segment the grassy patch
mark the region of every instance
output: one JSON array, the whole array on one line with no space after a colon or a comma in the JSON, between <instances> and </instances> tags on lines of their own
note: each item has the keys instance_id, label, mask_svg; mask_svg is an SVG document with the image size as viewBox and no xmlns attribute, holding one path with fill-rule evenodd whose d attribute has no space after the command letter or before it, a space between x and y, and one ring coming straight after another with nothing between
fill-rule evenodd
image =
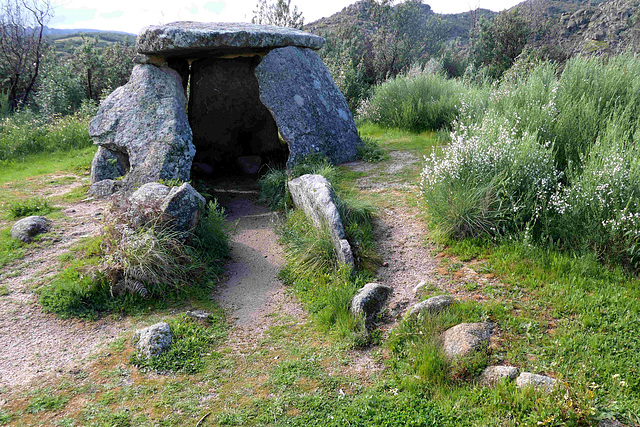
<instances>
[{"instance_id":1,"label":"grassy patch","mask_svg":"<svg viewBox=\"0 0 640 427\"><path fill-rule=\"evenodd\" d=\"M0 231L0 268L1 268L15 260L23 257L26 244L12 237L10 233L10 228L6 228Z\"/></svg>"},{"instance_id":2,"label":"grassy patch","mask_svg":"<svg viewBox=\"0 0 640 427\"><path fill-rule=\"evenodd\" d=\"M9 205L8 211L11 219L15 219L35 215L45 215L53 211L54 209L47 200L41 197L37 197L16 201L15 201Z\"/></svg>"},{"instance_id":3,"label":"grassy patch","mask_svg":"<svg viewBox=\"0 0 640 427\"><path fill-rule=\"evenodd\" d=\"M46 411L55 411L59 410L65 406L69 399L68 397L60 394L55 394L50 388L44 388L33 392L33 397L31 398L27 407L27 412L33 414Z\"/></svg>"},{"instance_id":4,"label":"grassy patch","mask_svg":"<svg viewBox=\"0 0 640 427\"><path fill-rule=\"evenodd\" d=\"M146 358L137 353L132 356L131 362L140 369L161 372L170 372L192 374L202 371L207 364L208 358L221 356L217 353L212 351L213 346L220 343L226 337L226 321L223 311L218 309L209 316L206 326L200 324L185 315L169 320L173 341L170 349L159 355Z\"/></svg>"}]
</instances>

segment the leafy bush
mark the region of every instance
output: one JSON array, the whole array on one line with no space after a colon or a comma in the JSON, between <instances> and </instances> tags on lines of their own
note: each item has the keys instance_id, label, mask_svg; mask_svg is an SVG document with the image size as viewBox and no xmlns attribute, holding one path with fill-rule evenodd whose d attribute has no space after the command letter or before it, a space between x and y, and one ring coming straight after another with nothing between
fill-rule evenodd
<instances>
[{"instance_id":1,"label":"leafy bush","mask_svg":"<svg viewBox=\"0 0 640 427\"><path fill-rule=\"evenodd\" d=\"M87 104L84 108L72 115L62 117L58 116L47 117L38 115L28 110L24 110L4 119L0 120L0 161L18 160L31 154L42 153L48 153L92 146L92 142L87 131L88 122L95 112L95 106Z\"/></svg>"},{"instance_id":2,"label":"leafy bush","mask_svg":"<svg viewBox=\"0 0 640 427\"><path fill-rule=\"evenodd\" d=\"M374 88L373 93L370 98L363 102L358 110L359 118L387 127L395 127L412 131L436 130L449 127L458 114L461 107L461 93L463 89L462 85L439 74L433 74L414 70L387 81Z\"/></svg>"},{"instance_id":3,"label":"leafy bush","mask_svg":"<svg viewBox=\"0 0 640 427\"><path fill-rule=\"evenodd\" d=\"M366 137L362 137L362 146L358 147L357 155L359 159L372 163L379 162L385 159L386 155L382 149L373 139Z\"/></svg>"},{"instance_id":4,"label":"leafy bush","mask_svg":"<svg viewBox=\"0 0 640 427\"><path fill-rule=\"evenodd\" d=\"M45 215L53 211L53 209L49 204L47 200L41 197L36 197L34 198L19 200L11 203L8 209L11 218L14 219L34 215Z\"/></svg>"},{"instance_id":5,"label":"leafy bush","mask_svg":"<svg viewBox=\"0 0 640 427\"><path fill-rule=\"evenodd\" d=\"M560 77L554 64L539 62L521 65L522 73L508 73L500 84L493 89L485 112L464 109L451 134L452 141L441 157L431 156L424 169L421 184L431 219L445 235L452 237L489 237L518 235L528 239L578 251L594 250L605 260L624 264L636 271L640 271L640 240L637 231L640 224L640 171L637 160L640 138L640 57L625 53L607 61L596 58L575 58L568 62Z\"/></svg>"}]
</instances>

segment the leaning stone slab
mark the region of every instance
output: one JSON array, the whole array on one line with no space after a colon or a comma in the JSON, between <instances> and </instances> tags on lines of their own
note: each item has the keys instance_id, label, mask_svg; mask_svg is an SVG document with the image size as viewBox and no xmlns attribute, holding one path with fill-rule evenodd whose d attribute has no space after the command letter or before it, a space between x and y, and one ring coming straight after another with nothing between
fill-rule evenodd
<instances>
[{"instance_id":1,"label":"leaning stone slab","mask_svg":"<svg viewBox=\"0 0 640 427\"><path fill-rule=\"evenodd\" d=\"M518 388L521 388L529 386L548 392L551 392L556 385L558 380L547 376L529 373L527 372L522 372L516 379L516 384Z\"/></svg>"},{"instance_id":2,"label":"leaning stone slab","mask_svg":"<svg viewBox=\"0 0 640 427\"><path fill-rule=\"evenodd\" d=\"M176 179L189 181L191 165L195 152L192 140L192 133L185 110L186 100L181 79L177 72L169 68L159 68L153 65L136 65L127 84L118 88L103 101L96 116L90 122L89 133L95 143L115 153L126 153L130 168L124 179L125 189L134 188L148 182Z\"/></svg>"},{"instance_id":3,"label":"leaning stone slab","mask_svg":"<svg viewBox=\"0 0 640 427\"><path fill-rule=\"evenodd\" d=\"M345 235L344 227L335 203L335 195L329 183L326 178L320 175L305 174L288 182L289 191L294 204L298 209L302 209L311 220L316 228L327 226L329 230L339 262L354 267L353 253Z\"/></svg>"},{"instance_id":4,"label":"leaning stone slab","mask_svg":"<svg viewBox=\"0 0 640 427\"><path fill-rule=\"evenodd\" d=\"M46 218L42 216L29 216L17 221L12 227L10 232L12 237L26 243L31 242L34 237L40 234L50 231L51 227L51 222Z\"/></svg>"},{"instance_id":5,"label":"leaning stone slab","mask_svg":"<svg viewBox=\"0 0 640 427\"><path fill-rule=\"evenodd\" d=\"M443 333L442 339L444 352L450 358L463 357L487 348L495 325L490 322L482 322L478 323L467 323L459 324L449 329Z\"/></svg>"},{"instance_id":6,"label":"leaning stone slab","mask_svg":"<svg viewBox=\"0 0 640 427\"><path fill-rule=\"evenodd\" d=\"M140 353L146 358L156 356L169 349L172 344L172 337L169 325L165 322L161 322L142 329L137 330L132 338L132 342Z\"/></svg>"},{"instance_id":7,"label":"leaning stone slab","mask_svg":"<svg viewBox=\"0 0 640 427\"><path fill-rule=\"evenodd\" d=\"M187 182L178 187L173 187L162 203L161 208L164 213L169 215L174 218L178 229L182 231L188 231L192 230L197 226L206 203L205 198L199 193Z\"/></svg>"},{"instance_id":8,"label":"leaning stone slab","mask_svg":"<svg viewBox=\"0 0 640 427\"><path fill-rule=\"evenodd\" d=\"M352 314L356 316L360 315L364 316L367 321L367 324L370 324L377 314L381 312L386 302L391 295L393 291L391 287L377 283L368 283L358 291L356 295L352 299L350 304Z\"/></svg>"},{"instance_id":9,"label":"leaning stone slab","mask_svg":"<svg viewBox=\"0 0 640 427\"><path fill-rule=\"evenodd\" d=\"M301 158L311 153L324 153L333 162L338 164L356 160L358 147L362 144L345 98L335 84L327 68L317 54L313 50L291 46L273 50L266 55L256 69L256 74L260 90L260 100L272 113L280 133L289 146L290 152L288 164L293 164Z\"/></svg>"},{"instance_id":10,"label":"leaning stone slab","mask_svg":"<svg viewBox=\"0 0 640 427\"><path fill-rule=\"evenodd\" d=\"M180 56L202 52L213 54L236 53L247 52L251 53L289 46L297 46L319 50L324 44L325 38L295 29L246 23L192 22L184 21L160 25L149 26L142 29L138 36L136 46L138 53L147 55Z\"/></svg>"},{"instance_id":11,"label":"leaning stone slab","mask_svg":"<svg viewBox=\"0 0 640 427\"><path fill-rule=\"evenodd\" d=\"M480 377L480 384L485 386L492 387L499 383L499 382L505 378L512 381L515 380L519 373L519 368L511 366L501 366L496 365L492 366L488 366L482 373Z\"/></svg>"},{"instance_id":12,"label":"leaning stone slab","mask_svg":"<svg viewBox=\"0 0 640 427\"><path fill-rule=\"evenodd\" d=\"M424 301L418 303L411 307L409 311L409 317L416 317L421 314L435 314L447 308L453 304L455 300L452 296L444 295L432 297Z\"/></svg>"}]
</instances>

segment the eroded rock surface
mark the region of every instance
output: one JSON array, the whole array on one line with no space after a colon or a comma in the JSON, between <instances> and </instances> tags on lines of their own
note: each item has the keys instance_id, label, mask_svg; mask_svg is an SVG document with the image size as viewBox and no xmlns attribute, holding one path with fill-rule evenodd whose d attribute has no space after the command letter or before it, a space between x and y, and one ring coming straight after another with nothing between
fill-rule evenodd
<instances>
[{"instance_id":1,"label":"eroded rock surface","mask_svg":"<svg viewBox=\"0 0 640 427\"><path fill-rule=\"evenodd\" d=\"M97 114L90 123L89 132L95 143L113 152L125 156L131 168L124 179L125 188L132 188L152 181L177 179L189 181L191 164L196 151L192 143L192 134L185 111L186 101L181 79L177 72L169 68L160 68L153 65L136 65L127 84L117 89L103 101Z\"/></svg>"},{"instance_id":2,"label":"eroded rock surface","mask_svg":"<svg viewBox=\"0 0 640 427\"><path fill-rule=\"evenodd\" d=\"M165 322L161 322L143 329L137 330L132 338L132 341L138 351L146 358L156 356L169 349L172 344L172 335L169 325Z\"/></svg>"},{"instance_id":3,"label":"eroded rock surface","mask_svg":"<svg viewBox=\"0 0 640 427\"><path fill-rule=\"evenodd\" d=\"M443 349L446 355L451 358L467 356L477 351L483 350L487 348L494 328L494 324L490 322L481 322L479 323L465 323L459 324L451 328L444 332L442 337L443 345Z\"/></svg>"},{"instance_id":4,"label":"eroded rock surface","mask_svg":"<svg viewBox=\"0 0 640 427\"><path fill-rule=\"evenodd\" d=\"M173 187L162 203L161 208L164 213L171 216L175 221L177 228L182 231L187 231L192 230L197 226L206 203L205 198L199 193L187 182L178 187Z\"/></svg>"},{"instance_id":5,"label":"eroded rock surface","mask_svg":"<svg viewBox=\"0 0 640 427\"><path fill-rule=\"evenodd\" d=\"M368 283L358 291L351 301L351 311L353 315L361 315L365 317L367 325L371 324L377 314L381 312L383 308L393 291L391 287L377 283Z\"/></svg>"},{"instance_id":6,"label":"eroded rock surface","mask_svg":"<svg viewBox=\"0 0 640 427\"><path fill-rule=\"evenodd\" d=\"M138 53L150 55L175 55L194 54L200 52L214 53L219 55L226 53L238 53L246 51L256 52L288 46L297 46L315 49L320 49L324 44L325 38L295 29L246 23L194 22L183 21L160 25L149 26L142 29L138 36L136 45Z\"/></svg>"},{"instance_id":7,"label":"eroded rock surface","mask_svg":"<svg viewBox=\"0 0 640 427\"><path fill-rule=\"evenodd\" d=\"M109 150L104 147L100 146L93 159L91 167L91 180L92 184L107 179L114 180L123 176L127 173L128 165L126 159L126 155Z\"/></svg>"},{"instance_id":8,"label":"eroded rock surface","mask_svg":"<svg viewBox=\"0 0 640 427\"><path fill-rule=\"evenodd\" d=\"M46 218L42 216L29 216L18 221L13 225L10 232L12 237L26 243L31 242L35 236L50 231L51 227L51 222Z\"/></svg>"},{"instance_id":9,"label":"eroded rock surface","mask_svg":"<svg viewBox=\"0 0 640 427\"><path fill-rule=\"evenodd\" d=\"M418 303L411 307L409 312L409 316L417 316L421 314L435 314L447 308L452 305L456 301L453 297L446 295L441 295L432 297L424 301Z\"/></svg>"},{"instance_id":10,"label":"eroded rock surface","mask_svg":"<svg viewBox=\"0 0 640 427\"><path fill-rule=\"evenodd\" d=\"M344 227L339 213L335 203L335 195L329 183L324 176L318 175L307 174L287 182L292 200L296 207L303 210L307 216L311 219L315 227L321 228L327 226L330 233L339 262L347 265L354 266L353 254L350 245L346 239Z\"/></svg>"},{"instance_id":11,"label":"eroded rock surface","mask_svg":"<svg viewBox=\"0 0 640 427\"><path fill-rule=\"evenodd\" d=\"M516 379L516 383L517 387L521 388L529 386L546 391L547 392L551 392L556 385L558 380L544 375L534 374L527 372L522 372Z\"/></svg>"},{"instance_id":12,"label":"eroded rock surface","mask_svg":"<svg viewBox=\"0 0 640 427\"><path fill-rule=\"evenodd\" d=\"M496 365L492 366L488 366L483 372L480 377L480 384L491 387L497 384L502 380L506 378L512 381L515 380L519 373L519 369L517 367L509 366L501 366Z\"/></svg>"},{"instance_id":13,"label":"eroded rock surface","mask_svg":"<svg viewBox=\"0 0 640 427\"><path fill-rule=\"evenodd\" d=\"M343 163L355 160L357 156L357 149L362 143L346 101L343 95L335 84L327 68L317 54L313 50L291 46L273 50L266 55L256 69L256 75L260 89L260 100L271 111L283 139L288 143L290 151L288 163L293 164L300 158L312 153L320 152L325 154L335 163Z\"/></svg>"}]
</instances>

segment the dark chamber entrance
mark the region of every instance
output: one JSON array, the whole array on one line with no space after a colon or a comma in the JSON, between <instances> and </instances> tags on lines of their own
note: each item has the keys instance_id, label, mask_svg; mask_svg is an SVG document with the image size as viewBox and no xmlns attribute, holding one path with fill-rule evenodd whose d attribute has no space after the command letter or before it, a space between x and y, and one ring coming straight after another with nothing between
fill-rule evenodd
<instances>
[{"instance_id":1,"label":"dark chamber entrance","mask_svg":"<svg viewBox=\"0 0 640 427\"><path fill-rule=\"evenodd\" d=\"M257 55L249 57L219 58L206 58L193 61L191 66L189 108L189 120L193 133L193 140L196 150L194 161L194 172L198 173L198 167L211 170L214 175L226 174L238 171L238 158L249 156L260 156L262 164L286 162L289 152L287 145L280 142L276 123L268 109L260 102L258 81L255 76L255 68L260 63L261 57Z\"/></svg>"}]
</instances>

